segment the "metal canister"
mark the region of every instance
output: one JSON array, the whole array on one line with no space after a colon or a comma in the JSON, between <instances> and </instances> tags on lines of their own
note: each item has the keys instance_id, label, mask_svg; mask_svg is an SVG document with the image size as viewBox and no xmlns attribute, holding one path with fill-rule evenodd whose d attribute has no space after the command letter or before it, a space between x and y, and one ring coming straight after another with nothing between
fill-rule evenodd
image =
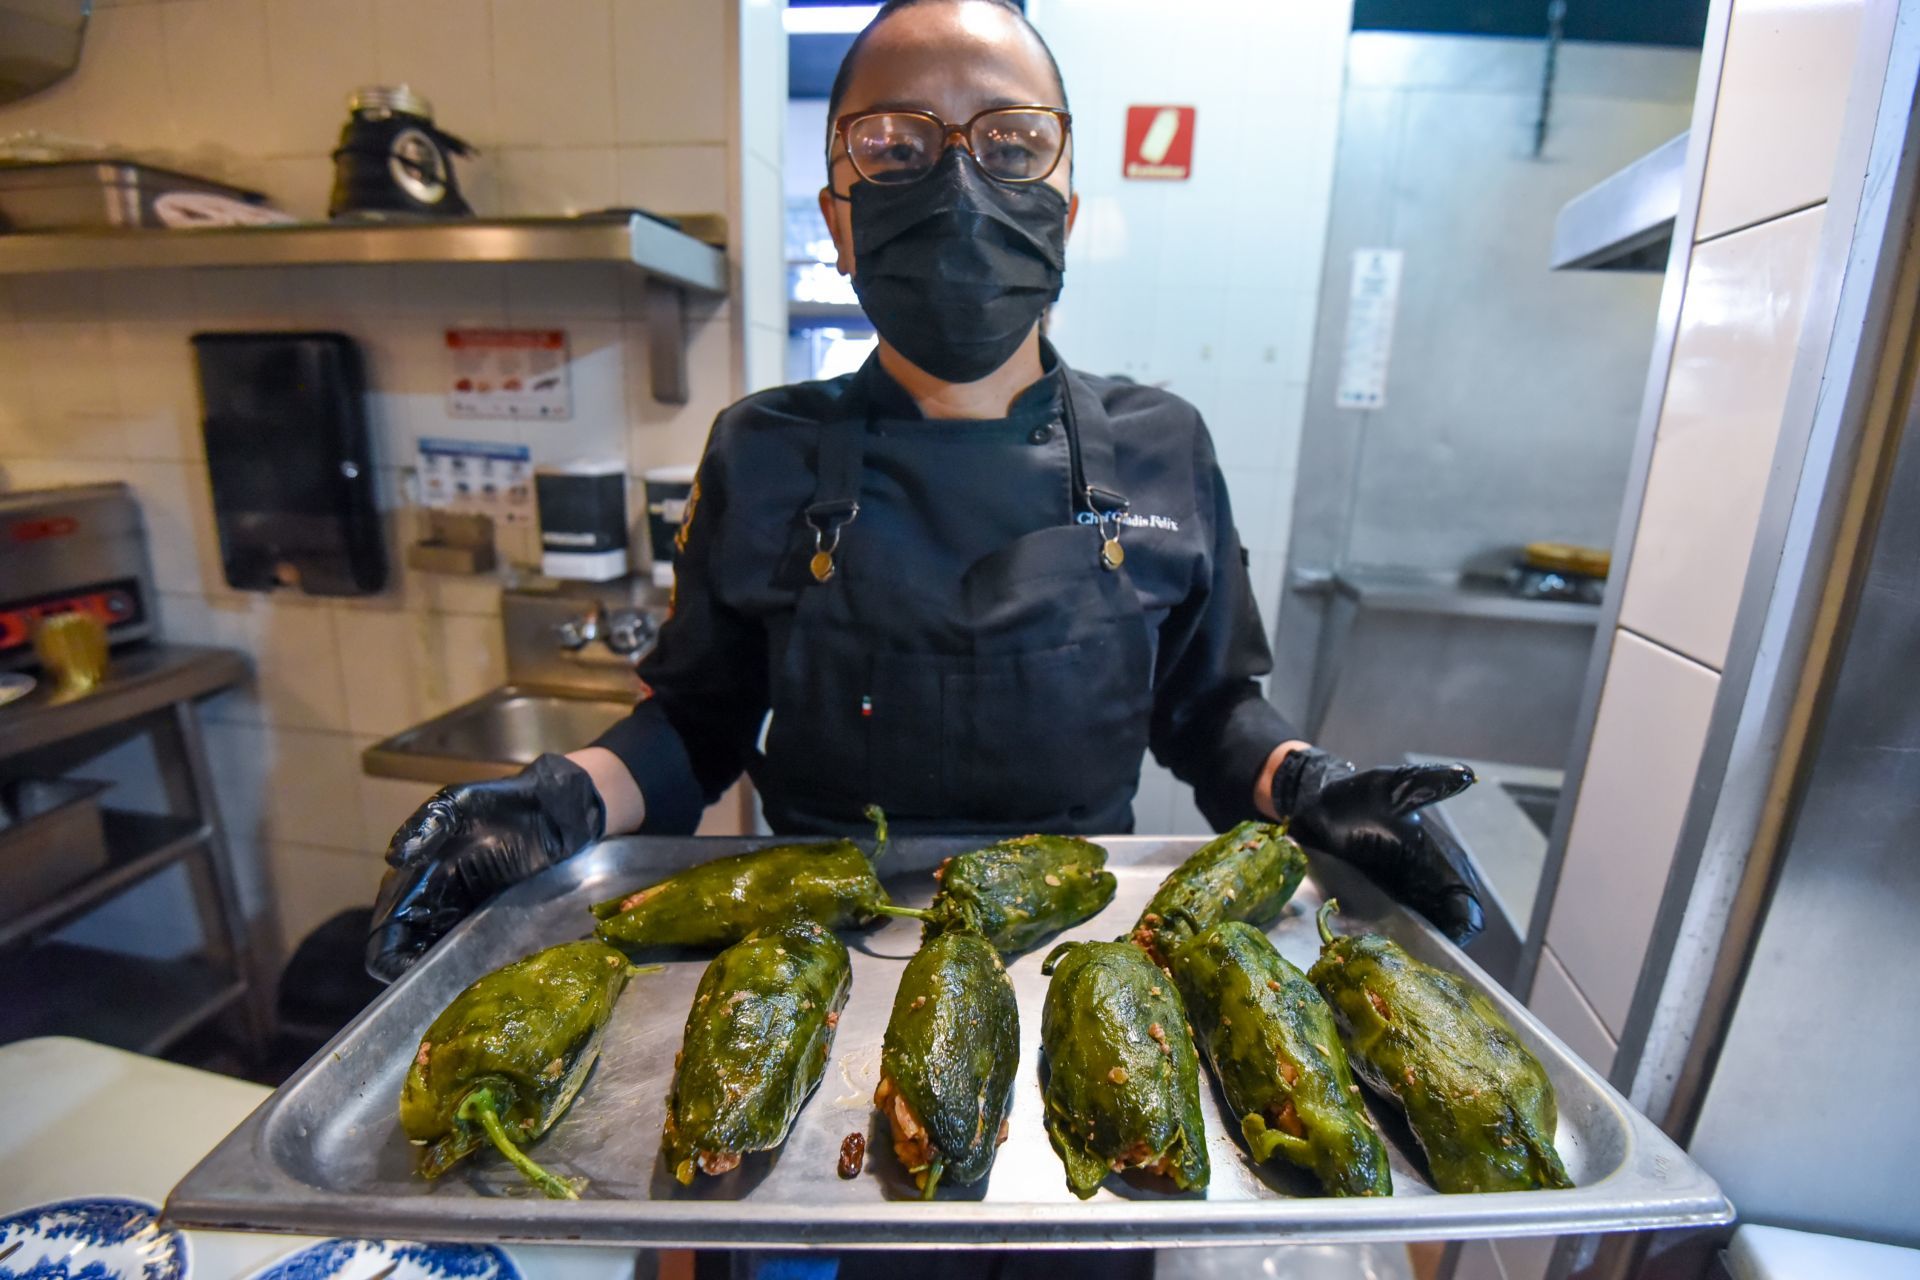
<instances>
[{"instance_id":1,"label":"metal canister","mask_svg":"<svg viewBox=\"0 0 1920 1280\"><path fill-rule=\"evenodd\" d=\"M361 87L348 97L350 115L333 156L336 173L329 206L329 218L391 219L470 216L473 212L459 190L452 157L473 155L472 146L435 126L430 102L406 85Z\"/></svg>"}]
</instances>

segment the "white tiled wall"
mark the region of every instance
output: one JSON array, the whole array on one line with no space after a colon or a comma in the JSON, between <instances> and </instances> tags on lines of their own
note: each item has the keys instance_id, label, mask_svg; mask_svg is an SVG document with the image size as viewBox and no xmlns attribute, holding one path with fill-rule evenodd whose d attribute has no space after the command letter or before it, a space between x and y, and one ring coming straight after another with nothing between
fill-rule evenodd
<instances>
[{"instance_id":1,"label":"white tiled wall","mask_svg":"<svg viewBox=\"0 0 1920 1280\"><path fill-rule=\"evenodd\" d=\"M1718 684L1717 673L1625 631L1615 644L1602 695L1546 940L1614 1038L1621 1032L1685 811Z\"/></svg>"},{"instance_id":2,"label":"white tiled wall","mask_svg":"<svg viewBox=\"0 0 1920 1280\"><path fill-rule=\"evenodd\" d=\"M1684 819L1696 798L1696 775L1751 555L1809 296L1817 287L1816 261L1861 27L1859 0L1735 0L1732 7L1694 244L1638 525L1630 537L1628 575L1600 706L1590 742L1532 1003L1570 1044L1595 1034L1588 1013L1609 1041L1623 1029Z\"/></svg>"},{"instance_id":3,"label":"white tiled wall","mask_svg":"<svg viewBox=\"0 0 1920 1280\"><path fill-rule=\"evenodd\" d=\"M1817 206L1698 245L1692 263L1619 623L1717 669L1723 666L1770 469L1825 211Z\"/></svg>"},{"instance_id":4,"label":"white tiled wall","mask_svg":"<svg viewBox=\"0 0 1920 1280\"><path fill-rule=\"evenodd\" d=\"M650 397L639 280L608 266L371 267L139 272L0 278L0 488L124 478L136 488L149 532L166 638L239 647L253 658L255 682L205 708L223 810L239 850L270 868L288 944L337 907L370 901L388 834L429 788L361 777L358 754L376 739L498 684L503 673L497 581L412 575L400 564L402 521L395 512L389 588L353 601L234 593L225 587L215 545L188 337L205 328L339 328L364 346L382 504L393 511L420 435L527 442L538 461L592 454L625 458L631 471L697 459L711 420L743 387L733 301L699 303L689 316L690 405L661 405ZM196 171L259 185L300 215L322 214L347 91L361 82L407 80L434 100L441 123L482 148L467 187L481 212L553 212L626 201L670 212L732 212L730 176L749 154L778 156L780 120L746 146L725 100L740 79L728 65L741 25L718 0L170 0L97 7L79 72L49 91L0 109L0 136L29 128L141 146ZM452 325L565 327L571 341L572 422L543 424L464 422L445 413L443 330Z\"/></svg>"},{"instance_id":5,"label":"white tiled wall","mask_svg":"<svg viewBox=\"0 0 1920 1280\"><path fill-rule=\"evenodd\" d=\"M1263 5L1211 0L1171 7L1148 0L1030 0L1027 10L1062 65L1074 122L1074 185L1082 203L1069 246L1065 286L1050 332L1067 360L1083 370L1164 385L1201 409L1216 443L1242 538L1250 553L1254 586L1270 628L1285 560L1297 446L1314 325L1351 11L1350 0ZM1192 178L1176 183L1121 178L1126 108L1129 104L1185 104L1197 108ZM1205 831L1187 789L1149 760L1134 811L1141 831Z\"/></svg>"},{"instance_id":6,"label":"white tiled wall","mask_svg":"<svg viewBox=\"0 0 1920 1280\"><path fill-rule=\"evenodd\" d=\"M1864 7L1863 0L1738 0L1732 11L1697 231L1702 240L1826 200L1828 194Z\"/></svg>"},{"instance_id":7,"label":"white tiled wall","mask_svg":"<svg viewBox=\"0 0 1920 1280\"><path fill-rule=\"evenodd\" d=\"M1605 1075L1611 1068L1618 1044L1570 978L1555 954L1549 950L1543 953L1528 1003L1532 1011L1595 1070Z\"/></svg>"}]
</instances>

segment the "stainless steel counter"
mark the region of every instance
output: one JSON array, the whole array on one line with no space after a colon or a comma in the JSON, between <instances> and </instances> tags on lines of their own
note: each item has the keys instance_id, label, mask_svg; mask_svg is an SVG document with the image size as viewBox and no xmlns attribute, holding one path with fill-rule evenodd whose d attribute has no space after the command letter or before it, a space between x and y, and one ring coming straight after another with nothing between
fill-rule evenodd
<instances>
[{"instance_id":1,"label":"stainless steel counter","mask_svg":"<svg viewBox=\"0 0 1920 1280\"><path fill-rule=\"evenodd\" d=\"M0 759L16 756L212 693L244 680L248 670L241 654L224 649L158 644L113 653L107 679L90 694L68 701L57 701L51 679L44 678L26 698L0 709Z\"/></svg>"}]
</instances>

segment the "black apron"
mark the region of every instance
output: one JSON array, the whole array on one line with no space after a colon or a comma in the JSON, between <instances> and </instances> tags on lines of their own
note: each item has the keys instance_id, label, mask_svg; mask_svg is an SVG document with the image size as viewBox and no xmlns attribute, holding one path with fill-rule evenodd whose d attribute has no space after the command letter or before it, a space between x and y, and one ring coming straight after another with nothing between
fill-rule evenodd
<instances>
[{"instance_id":1,"label":"black apron","mask_svg":"<svg viewBox=\"0 0 1920 1280\"><path fill-rule=\"evenodd\" d=\"M937 537L937 521L966 518L965 512L918 504L881 511L875 504L903 501L863 486L863 456L874 413L822 425L814 499L804 511L779 575L798 585L793 613L774 620L769 674L771 717L752 775L774 830L865 832L864 805L877 803L902 832L1126 832L1150 723L1154 645L1146 617L1117 547L1126 500L1115 490L1113 433L1099 400L1061 365L1061 409L1070 463L1057 521L978 559L955 582L922 582L913 567L937 561L913 543ZM862 530L890 531L862 543Z\"/></svg>"}]
</instances>

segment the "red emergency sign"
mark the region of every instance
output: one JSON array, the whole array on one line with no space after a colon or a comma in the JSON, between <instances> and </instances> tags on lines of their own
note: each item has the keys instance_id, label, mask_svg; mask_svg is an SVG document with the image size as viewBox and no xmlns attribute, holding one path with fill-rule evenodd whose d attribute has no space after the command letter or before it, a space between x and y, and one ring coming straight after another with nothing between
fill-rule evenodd
<instances>
[{"instance_id":1,"label":"red emergency sign","mask_svg":"<svg viewBox=\"0 0 1920 1280\"><path fill-rule=\"evenodd\" d=\"M1128 110L1123 175L1131 179L1185 180L1191 175L1196 109L1190 106L1130 106Z\"/></svg>"}]
</instances>

